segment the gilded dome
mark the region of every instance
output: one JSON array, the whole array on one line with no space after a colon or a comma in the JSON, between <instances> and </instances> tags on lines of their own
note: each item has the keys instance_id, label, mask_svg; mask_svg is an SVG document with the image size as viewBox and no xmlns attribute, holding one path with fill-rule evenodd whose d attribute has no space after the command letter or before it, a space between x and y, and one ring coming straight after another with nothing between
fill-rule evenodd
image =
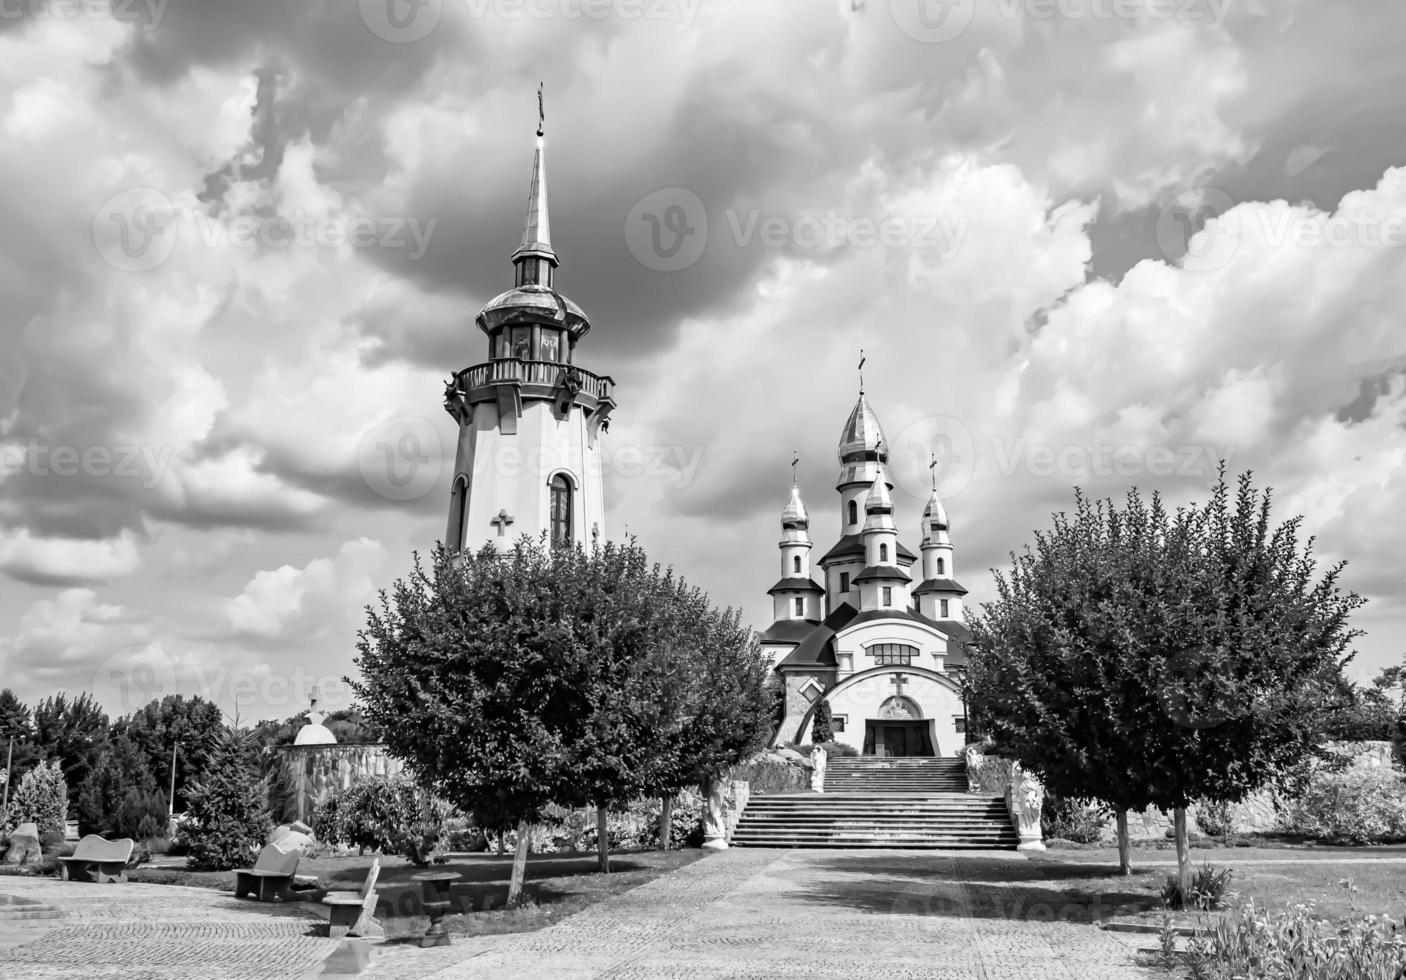
<instances>
[{"instance_id":1,"label":"gilded dome","mask_svg":"<svg viewBox=\"0 0 1406 980\"><path fill-rule=\"evenodd\" d=\"M845 425L840 439L839 454L841 462L848 462L854 457L876 453L881 461L887 460L887 446L883 431L877 418L865 396L861 394Z\"/></svg>"}]
</instances>

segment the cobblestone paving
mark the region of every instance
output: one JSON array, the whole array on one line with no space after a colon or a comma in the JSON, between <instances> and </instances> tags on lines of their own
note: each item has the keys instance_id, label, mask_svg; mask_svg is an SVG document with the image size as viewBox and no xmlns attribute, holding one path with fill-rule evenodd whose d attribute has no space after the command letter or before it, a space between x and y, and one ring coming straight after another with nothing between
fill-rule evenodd
<instances>
[{"instance_id":1,"label":"cobblestone paving","mask_svg":"<svg viewBox=\"0 0 1406 980\"><path fill-rule=\"evenodd\" d=\"M358 973L363 980L458 980L462 978L556 980L720 980L724 978L801 978L983 980L1131 980L1158 975L1134 965L1134 952L1146 939L1104 932L1088 924L1088 908L1061 907L1062 895L1037 864L1011 852L964 853L736 849L716 854L592 907L549 929L526 934L455 939L454 946L423 951L411 943L335 942L321 937L317 913L305 907L259 905L202 889L134 884L100 886L21 878L0 879L0 891L62 907L67 916L41 938L0 952L0 977L10 980L80 977L104 980L289 980ZM1106 911L1113 911L1119 896L1110 896Z\"/></svg>"},{"instance_id":2,"label":"cobblestone paving","mask_svg":"<svg viewBox=\"0 0 1406 980\"><path fill-rule=\"evenodd\" d=\"M1133 964L1138 940L1103 932L1087 923L1075 909L1060 909L1037 866L1010 852L973 856L924 852L737 850L720 853L596 906L542 932L461 942L429 959L400 952L373 961L367 980L404 980L432 975L434 980L536 978L635 980L840 977L855 980L922 977L940 980L1130 980L1157 975ZM458 960L431 975L434 962Z\"/></svg>"},{"instance_id":3,"label":"cobblestone paving","mask_svg":"<svg viewBox=\"0 0 1406 980\"><path fill-rule=\"evenodd\" d=\"M80 976L94 980L294 980L315 971L337 944L319 934L317 915L297 906L260 905L212 890L131 883L99 885L43 879L0 877L0 892L44 902L65 912L53 929L22 945L0 951L0 975L9 980L39 980Z\"/></svg>"}]
</instances>

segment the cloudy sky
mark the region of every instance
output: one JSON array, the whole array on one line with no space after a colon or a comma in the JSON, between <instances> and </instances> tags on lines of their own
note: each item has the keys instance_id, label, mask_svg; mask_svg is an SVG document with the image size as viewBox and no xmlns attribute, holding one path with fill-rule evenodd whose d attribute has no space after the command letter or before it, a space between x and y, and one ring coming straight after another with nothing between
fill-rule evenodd
<instances>
[{"instance_id":1,"label":"cloudy sky","mask_svg":"<svg viewBox=\"0 0 1406 980\"><path fill-rule=\"evenodd\" d=\"M1103 495L1136 484L1178 500L1201 499L1221 457L1276 488L1280 517L1302 514L1324 560L1348 559L1347 585L1368 596L1355 674L1364 679L1401 656L1406 542L1406 101L1406 6L1363 0L324 0L6 0L0 17L0 682L29 698L91 688L115 714L172 690L203 694L246 719L294 714L313 680L342 704L362 605L443 534L454 428L440 401L447 375L487 356L472 317L509 280L527 192L538 82L545 83L552 218L561 287L593 316L578 362L616 379L619 405L608 440L608 535L635 534L649 551L765 627L793 450L820 550L838 535L836 439L856 396L857 359L894 453L898 519L914 546L931 450L953 522L959 577L981 601L996 567L1081 486Z\"/></svg>"}]
</instances>

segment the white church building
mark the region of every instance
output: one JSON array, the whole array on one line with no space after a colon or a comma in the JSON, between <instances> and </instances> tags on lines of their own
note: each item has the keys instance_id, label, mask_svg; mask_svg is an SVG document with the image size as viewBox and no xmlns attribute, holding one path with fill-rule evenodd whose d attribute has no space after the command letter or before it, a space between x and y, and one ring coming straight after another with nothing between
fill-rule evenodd
<instances>
[{"instance_id":1,"label":"white church building","mask_svg":"<svg viewBox=\"0 0 1406 980\"><path fill-rule=\"evenodd\" d=\"M965 712L959 684L966 660L962 645L971 636L963 622L964 589L956 580L947 513L934 492L922 513L920 555L901 544L895 517L886 445L877 417L862 391L839 438L839 539L817 560L813 559L810 517L796 485L781 515L780 578L771 589L774 622L759 637L785 690L784 716L776 735L777 744L809 743L816 711L823 701L830 707L834 738L872 756L955 756L965 745Z\"/></svg>"}]
</instances>

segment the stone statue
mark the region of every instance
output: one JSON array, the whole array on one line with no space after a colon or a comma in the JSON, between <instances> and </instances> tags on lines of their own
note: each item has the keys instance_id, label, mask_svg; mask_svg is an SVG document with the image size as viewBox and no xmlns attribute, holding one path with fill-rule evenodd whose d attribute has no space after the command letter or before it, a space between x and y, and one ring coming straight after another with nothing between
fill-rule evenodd
<instances>
[{"instance_id":1,"label":"stone statue","mask_svg":"<svg viewBox=\"0 0 1406 980\"><path fill-rule=\"evenodd\" d=\"M812 749L811 756L812 769L811 774L811 790L818 793L823 793L827 756L826 751L820 746L816 746Z\"/></svg>"},{"instance_id":2,"label":"stone statue","mask_svg":"<svg viewBox=\"0 0 1406 980\"><path fill-rule=\"evenodd\" d=\"M714 776L709 779L704 788L704 838L703 849L720 850L729 848L726 838L726 822L724 802L724 783L720 777Z\"/></svg>"},{"instance_id":3,"label":"stone statue","mask_svg":"<svg viewBox=\"0 0 1406 980\"><path fill-rule=\"evenodd\" d=\"M1025 772L1018 762L1013 762L1011 766L1010 779L1006 789L1006 799L1007 807L1018 834L1020 842L1017 849L1023 851L1042 851L1046 849L1042 841L1041 814L1044 792L1043 786L1035 776Z\"/></svg>"}]
</instances>

